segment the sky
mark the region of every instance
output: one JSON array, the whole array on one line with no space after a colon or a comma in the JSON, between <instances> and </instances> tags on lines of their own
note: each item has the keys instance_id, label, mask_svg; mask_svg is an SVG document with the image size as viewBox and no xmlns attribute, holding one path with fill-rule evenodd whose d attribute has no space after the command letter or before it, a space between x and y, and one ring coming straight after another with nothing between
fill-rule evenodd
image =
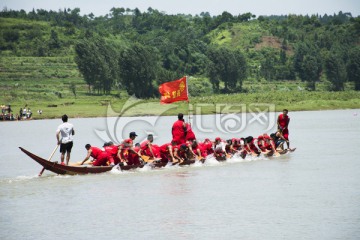
<instances>
[{"instance_id":1,"label":"sky","mask_svg":"<svg viewBox=\"0 0 360 240\"><path fill-rule=\"evenodd\" d=\"M0 11L4 10L5 6L9 10L25 10L27 13L33 9L41 9L57 11L60 9L68 8L73 9L77 7L80 8L80 15L83 15L92 13L96 16L103 16L109 13L111 8L115 7L120 8L120 7L133 9L137 8L142 12L147 11L148 7L158 10L167 14L177 14L179 13L195 15L204 12L208 12L212 15L220 15L224 10L234 15L250 12L256 16L265 15L286 15L290 14L305 15L317 14L322 15L326 14L331 15L340 11L345 12L350 12L353 17L360 16L360 0L95 0L10 0L0 0Z\"/></svg>"}]
</instances>

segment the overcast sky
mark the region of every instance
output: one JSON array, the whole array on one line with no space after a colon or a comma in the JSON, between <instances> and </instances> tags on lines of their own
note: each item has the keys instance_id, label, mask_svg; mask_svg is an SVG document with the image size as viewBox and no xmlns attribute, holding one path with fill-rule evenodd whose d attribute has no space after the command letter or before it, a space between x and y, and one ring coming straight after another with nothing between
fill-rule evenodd
<instances>
[{"instance_id":1,"label":"overcast sky","mask_svg":"<svg viewBox=\"0 0 360 240\"><path fill-rule=\"evenodd\" d=\"M149 7L162 11L168 14L173 14L182 13L195 15L204 12L208 12L212 15L218 15L225 11L229 12L234 15L250 12L256 16L263 15L276 15L299 14L305 15L318 14L320 15L337 13L340 11L349 12L354 16L360 16L360 0L95 0L5 0L0 0L0 10L4 10L5 6L8 10L19 10L23 9L28 12L33 9L42 9L58 11L60 9L69 8L73 9L77 7L81 10L80 15L93 13L96 16L108 14L112 7L121 7L133 9L137 7L142 11L146 11Z\"/></svg>"}]
</instances>

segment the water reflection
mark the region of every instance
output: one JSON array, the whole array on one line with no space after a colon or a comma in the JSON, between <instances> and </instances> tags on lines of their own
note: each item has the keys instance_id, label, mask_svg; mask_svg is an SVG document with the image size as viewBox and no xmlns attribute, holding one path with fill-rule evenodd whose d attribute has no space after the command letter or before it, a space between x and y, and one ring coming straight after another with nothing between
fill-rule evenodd
<instances>
[{"instance_id":1,"label":"water reflection","mask_svg":"<svg viewBox=\"0 0 360 240\"><path fill-rule=\"evenodd\" d=\"M164 178L168 179L167 180L165 186L162 188L164 193L169 195L173 195L177 196L191 194L191 182L189 178L193 177L197 175L197 173L193 171L177 171L175 172L170 172L166 174Z\"/></svg>"}]
</instances>

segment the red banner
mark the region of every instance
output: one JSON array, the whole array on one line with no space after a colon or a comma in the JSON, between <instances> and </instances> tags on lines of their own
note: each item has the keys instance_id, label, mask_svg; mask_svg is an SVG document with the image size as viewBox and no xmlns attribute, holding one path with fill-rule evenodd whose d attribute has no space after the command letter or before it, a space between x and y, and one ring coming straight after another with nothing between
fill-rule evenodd
<instances>
[{"instance_id":1,"label":"red banner","mask_svg":"<svg viewBox=\"0 0 360 240\"><path fill-rule=\"evenodd\" d=\"M160 103L162 104L166 104L175 102L180 101L188 101L187 79L186 77L185 77L182 78L174 81L164 83L159 86L159 92L161 96Z\"/></svg>"}]
</instances>

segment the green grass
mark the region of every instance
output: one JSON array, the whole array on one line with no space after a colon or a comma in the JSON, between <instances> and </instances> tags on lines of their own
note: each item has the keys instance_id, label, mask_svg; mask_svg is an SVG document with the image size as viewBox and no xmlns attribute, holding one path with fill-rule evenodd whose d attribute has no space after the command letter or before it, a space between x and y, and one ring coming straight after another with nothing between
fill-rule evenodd
<instances>
[{"instance_id":1,"label":"green grass","mask_svg":"<svg viewBox=\"0 0 360 240\"><path fill-rule=\"evenodd\" d=\"M245 106L247 112L257 106L261 108L268 108L272 104L275 111L280 111L284 108L288 108L291 111L316 110L345 109L349 109L360 108L360 92L351 91L341 92L307 92L291 91L285 92L274 91L265 93L246 93L223 95L216 95L190 98L190 102L196 114L211 114L216 112L216 104L226 104L229 108L224 113L240 110L238 106ZM81 96L77 98L68 98L49 101L44 100L38 101L35 99L25 101L17 100L10 102L15 113L26 103L33 111L35 119L53 118L57 118L66 113L72 117L87 117L124 116L166 115L175 115L179 112L187 113L188 109L188 104L184 102L176 103L168 105L161 105L158 99L139 100L139 103L131 104L129 109L124 110L124 104L127 102L128 98L119 99L119 98L104 96ZM108 108L107 101L109 102L113 112L109 113ZM43 114L39 115L35 112L39 109L43 109ZM57 107L49 107L54 104Z\"/></svg>"},{"instance_id":2,"label":"green grass","mask_svg":"<svg viewBox=\"0 0 360 240\"><path fill-rule=\"evenodd\" d=\"M125 91L113 91L110 96L89 94L87 86L78 71L72 57L0 57L0 104L10 104L15 114L26 105L32 109L34 119L57 118L66 113L72 117L93 117L116 116L120 114L124 116L165 115L174 115L180 112L188 113L188 104L184 102L167 105L160 105L158 98L131 102L131 107L125 111L122 110L125 103L129 106L129 97ZM243 87L248 93L228 94L212 94L211 85L208 79L203 77L199 78L191 77L189 81L189 87L194 94L190 98L190 102L193 106L194 113L209 114L216 112L216 104L224 104L237 106L241 103L249 111L253 104L273 104L277 112L287 107L290 111L360 108L360 92L351 91L353 85L348 83L344 92L326 92L327 82L319 82L316 87L319 91L310 92L305 90L305 83L300 81L244 81ZM76 86L76 99L69 87L73 82ZM110 102L113 112L108 113L108 103ZM43 110L42 116L35 113L39 109ZM227 111L236 111L231 106ZM197 108L202 110L200 112L196 111Z\"/></svg>"},{"instance_id":3,"label":"green grass","mask_svg":"<svg viewBox=\"0 0 360 240\"><path fill-rule=\"evenodd\" d=\"M262 36L269 36L270 34L261 27L258 21L250 21L252 22L237 23L229 25L230 24L225 24L209 33L208 36L211 40L211 42L217 45L224 45L233 48L238 48L242 50L249 49L253 49L257 43L260 43Z\"/></svg>"}]
</instances>

